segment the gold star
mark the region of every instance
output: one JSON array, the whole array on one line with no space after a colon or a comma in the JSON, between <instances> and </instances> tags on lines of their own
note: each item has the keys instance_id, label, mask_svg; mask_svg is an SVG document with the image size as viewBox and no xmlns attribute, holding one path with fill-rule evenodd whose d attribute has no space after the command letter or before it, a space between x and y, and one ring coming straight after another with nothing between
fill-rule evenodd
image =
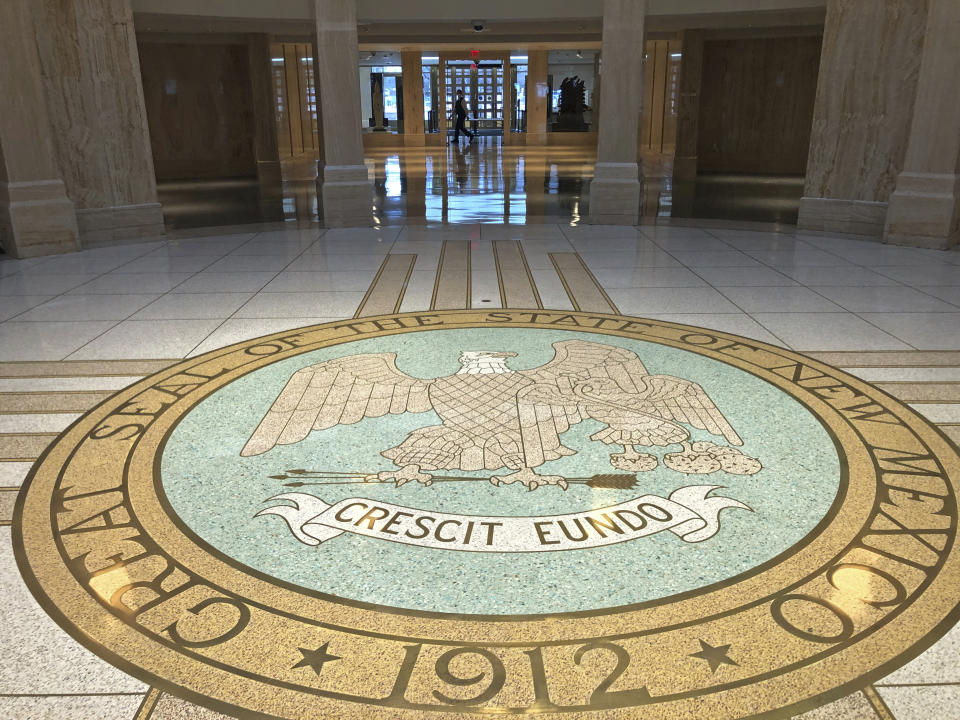
<instances>
[{"instance_id":1,"label":"gold star","mask_svg":"<svg viewBox=\"0 0 960 720\"><path fill-rule=\"evenodd\" d=\"M340 657L331 654L327 652L329 643L325 643L315 651L300 647L299 650L303 657L292 669L310 666L319 677L325 663L341 659Z\"/></svg>"},{"instance_id":2,"label":"gold star","mask_svg":"<svg viewBox=\"0 0 960 720\"><path fill-rule=\"evenodd\" d=\"M712 673L716 671L721 664L727 664L736 666L740 665L727 656L731 645L712 646L700 639L701 651L690 654L689 656L705 660L708 662Z\"/></svg>"}]
</instances>

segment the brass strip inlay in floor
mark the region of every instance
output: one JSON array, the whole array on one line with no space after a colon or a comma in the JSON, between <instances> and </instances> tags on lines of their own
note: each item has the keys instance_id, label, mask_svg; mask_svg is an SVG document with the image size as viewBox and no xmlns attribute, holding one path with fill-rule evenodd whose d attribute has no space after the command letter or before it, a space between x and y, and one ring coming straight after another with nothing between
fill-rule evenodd
<instances>
[{"instance_id":1,"label":"brass strip inlay in floor","mask_svg":"<svg viewBox=\"0 0 960 720\"><path fill-rule=\"evenodd\" d=\"M49 434L27 434L17 435L13 434L0 436L0 459L12 461L29 461L36 460L55 438L59 434L51 433Z\"/></svg>"},{"instance_id":2,"label":"brass strip inlay in floor","mask_svg":"<svg viewBox=\"0 0 960 720\"><path fill-rule=\"evenodd\" d=\"M104 391L102 392L47 392L25 393L0 393L0 413L56 413L85 412L112 395L115 391Z\"/></svg>"},{"instance_id":3,"label":"brass strip inlay in floor","mask_svg":"<svg viewBox=\"0 0 960 720\"><path fill-rule=\"evenodd\" d=\"M161 691L155 687L151 687L145 696L136 713L133 720L149 720L158 701L161 695Z\"/></svg>"},{"instance_id":4,"label":"brass strip inlay in floor","mask_svg":"<svg viewBox=\"0 0 960 720\"><path fill-rule=\"evenodd\" d=\"M493 247L498 283L500 290L502 307L508 308L543 308L537 289L521 246L517 241L493 241Z\"/></svg>"},{"instance_id":5,"label":"brass strip inlay in floor","mask_svg":"<svg viewBox=\"0 0 960 720\"><path fill-rule=\"evenodd\" d=\"M73 376L93 377L112 376L141 376L156 373L180 361L179 359L157 359L155 360L115 360L93 361L50 361L4 362L0 363L0 377L8 378L25 377L50 377Z\"/></svg>"},{"instance_id":6,"label":"brass strip inlay in floor","mask_svg":"<svg viewBox=\"0 0 960 720\"><path fill-rule=\"evenodd\" d=\"M467 309L471 307L471 271L470 244L466 241L450 241L444 240L439 261L432 300L430 309Z\"/></svg>"},{"instance_id":7,"label":"brass strip inlay in floor","mask_svg":"<svg viewBox=\"0 0 960 720\"><path fill-rule=\"evenodd\" d=\"M379 270L358 309L354 317L371 316L398 312L417 258L416 254L387 254Z\"/></svg>"},{"instance_id":8,"label":"brass strip inlay in floor","mask_svg":"<svg viewBox=\"0 0 960 720\"><path fill-rule=\"evenodd\" d=\"M905 382L875 382L875 386L880 388L902 401L914 403L955 403L960 402L960 383L927 383Z\"/></svg>"},{"instance_id":9,"label":"brass strip inlay in floor","mask_svg":"<svg viewBox=\"0 0 960 720\"><path fill-rule=\"evenodd\" d=\"M619 313L618 309L594 277L577 253L549 253L550 258L573 305L575 310L590 312Z\"/></svg>"},{"instance_id":10,"label":"brass strip inlay in floor","mask_svg":"<svg viewBox=\"0 0 960 720\"><path fill-rule=\"evenodd\" d=\"M923 367L960 366L960 351L805 351L804 354L825 363L842 368L865 367L900 366Z\"/></svg>"},{"instance_id":11,"label":"brass strip inlay in floor","mask_svg":"<svg viewBox=\"0 0 960 720\"><path fill-rule=\"evenodd\" d=\"M897 720L873 685L868 685L862 691L873 709L881 720Z\"/></svg>"}]
</instances>

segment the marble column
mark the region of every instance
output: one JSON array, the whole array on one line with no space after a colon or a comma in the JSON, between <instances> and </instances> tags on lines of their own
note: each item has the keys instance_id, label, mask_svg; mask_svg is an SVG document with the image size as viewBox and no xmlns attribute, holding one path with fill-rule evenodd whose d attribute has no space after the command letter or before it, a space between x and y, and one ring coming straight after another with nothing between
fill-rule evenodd
<instances>
[{"instance_id":1,"label":"marble column","mask_svg":"<svg viewBox=\"0 0 960 720\"><path fill-rule=\"evenodd\" d=\"M316 23L315 51L317 64L315 68L322 143L321 161L318 165L318 192L325 224L332 227L373 225L372 187L363 158L358 58L358 48L355 0L314 0Z\"/></svg>"},{"instance_id":2,"label":"marble column","mask_svg":"<svg viewBox=\"0 0 960 720\"><path fill-rule=\"evenodd\" d=\"M254 150L258 179L262 185L277 185L282 179L276 116L276 95L273 78L272 59L269 36L265 34L252 34L248 42L249 71L254 114Z\"/></svg>"},{"instance_id":3,"label":"marble column","mask_svg":"<svg viewBox=\"0 0 960 720\"><path fill-rule=\"evenodd\" d=\"M547 141L547 129L548 85L547 81L548 69L548 50L529 50L528 55L528 62L526 96L526 145L545 145Z\"/></svg>"},{"instance_id":4,"label":"marble column","mask_svg":"<svg viewBox=\"0 0 960 720\"><path fill-rule=\"evenodd\" d=\"M640 209L639 146L638 139L642 92L643 70L644 24L647 0L603 0L602 61L603 90L598 137L598 156L590 191L589 223L637 225Z\"/></svg>"},{"instance_id":5,"label":"marble column","mask_svg":"<svg viewBox=\"0 0 960 720\"><path fill-rule=\"evenodd\" d=\"M33 38L32 0L4 0L0 5L0 96L8 109L0 114L0 245L8 255L21 258L78 250L78 231L74 206L67 196L54 150L49 117L40 74L40 59Z\"/></svg>"},{"instance_id":6,"label":"marble column","mask_svg":"<svg viewBox=\"0 0 960 720\"><path fill-rule=\"evenodd\" d=\"M403 141L406 146L425 146L424 121L424 115L423 80L421 54L421 50L401 50L403 106Z\"/></svg>"},{"instance_id":7,"label":"marble column","mask_svg":"<svg viewBox=\"0 0 960 720\"><path fill-rule=\"evenodd\" d=\"M58 160L69 198L75 203L82 246L110 244L164 235L163 213L158 200L134 25L130 0L61 0L36 4L36 39L40 52L41 71Z\"/></svg>"},{"instance_id":8,"label":"marble column","mask_svg":"<svg viewBox=\"0 0 960 720\"><path fill-rule=\"evenodd\" d=\"M704 34L702 30L689 30L683 32L681 38L682 53L678 93L677 122L677 131L673 175L674 181L692 181L696 179L697 170L700 99L704 43Z\"/></svg>"},{"instance_id":9,"label":"marble column","mask_svg":"<svg viewBox=\"0 0 960 720\"><path fill-rule=\"evenodd\" d=\"M889 198L905 158L926 24L926 2L915 0L881 0L865 3L860 0L828 0L804 192L801 199L798 226L803 229L882 236Z\"/></svg>"},{"instance_id":10,"label":"marble column","mask_svg":"<svg viewBox=\"0 0 960 720\"><path fill-rule=\"evenodd\" d=\"M927 24L910 135L903 171L898 176L895 189L890 198L884 234L885 242L932 248L947 249L960 243L960 94L956 91L960 74L960 3L955 0L929 0Z\"/></svg>"}]
</instances>

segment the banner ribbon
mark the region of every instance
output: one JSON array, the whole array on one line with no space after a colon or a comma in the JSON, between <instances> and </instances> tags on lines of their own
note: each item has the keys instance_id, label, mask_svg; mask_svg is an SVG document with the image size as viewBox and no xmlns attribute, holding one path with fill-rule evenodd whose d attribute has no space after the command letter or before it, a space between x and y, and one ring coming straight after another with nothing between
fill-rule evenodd
<instances>
[{"instance_id":1,"label":"banner ribbon","mask_svg":"<svg viewBox=\"0 0 960 720\"><path fill-rule=\"evenodd\" d=\"M317 546L346 532L420 547L473 552L545 552L593 548L625 542L668 530L685 542L696 543L712 538L720 529L719 514L725 508L752 509L735 499L709 494L721 486L694 485L677 489L667 498L645 495L615 505L568 514L536 517L524 516L478 516L426 511L364 498L348 498L331 505L312 495L303 493L283 493L268 499L288 501L294 505L278 505L260 511L254 516L275 515L283 518L296 538L306 545Z\"/></svg>"}]
</instances>

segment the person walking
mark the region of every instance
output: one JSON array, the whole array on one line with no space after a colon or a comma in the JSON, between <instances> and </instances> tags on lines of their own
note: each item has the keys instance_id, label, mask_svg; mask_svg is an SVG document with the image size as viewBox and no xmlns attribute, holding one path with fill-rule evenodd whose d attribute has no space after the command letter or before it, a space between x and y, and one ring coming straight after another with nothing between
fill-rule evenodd
<instances>
[{"instance_id":1,"label":"person walking","mask_svg":"<svg viewBox=\"0 0 960 720\"><path fill-rule=\"evenodd\" d=\"M467 115L466 104L462 88L456 91L457 98L454 109L455 119L455 130L454 137L450 144L459 143L459 136L461 132L468 136L472 143L475 137L475 133L467 130L465 126Z\"/></svg>"}]
</instances>

